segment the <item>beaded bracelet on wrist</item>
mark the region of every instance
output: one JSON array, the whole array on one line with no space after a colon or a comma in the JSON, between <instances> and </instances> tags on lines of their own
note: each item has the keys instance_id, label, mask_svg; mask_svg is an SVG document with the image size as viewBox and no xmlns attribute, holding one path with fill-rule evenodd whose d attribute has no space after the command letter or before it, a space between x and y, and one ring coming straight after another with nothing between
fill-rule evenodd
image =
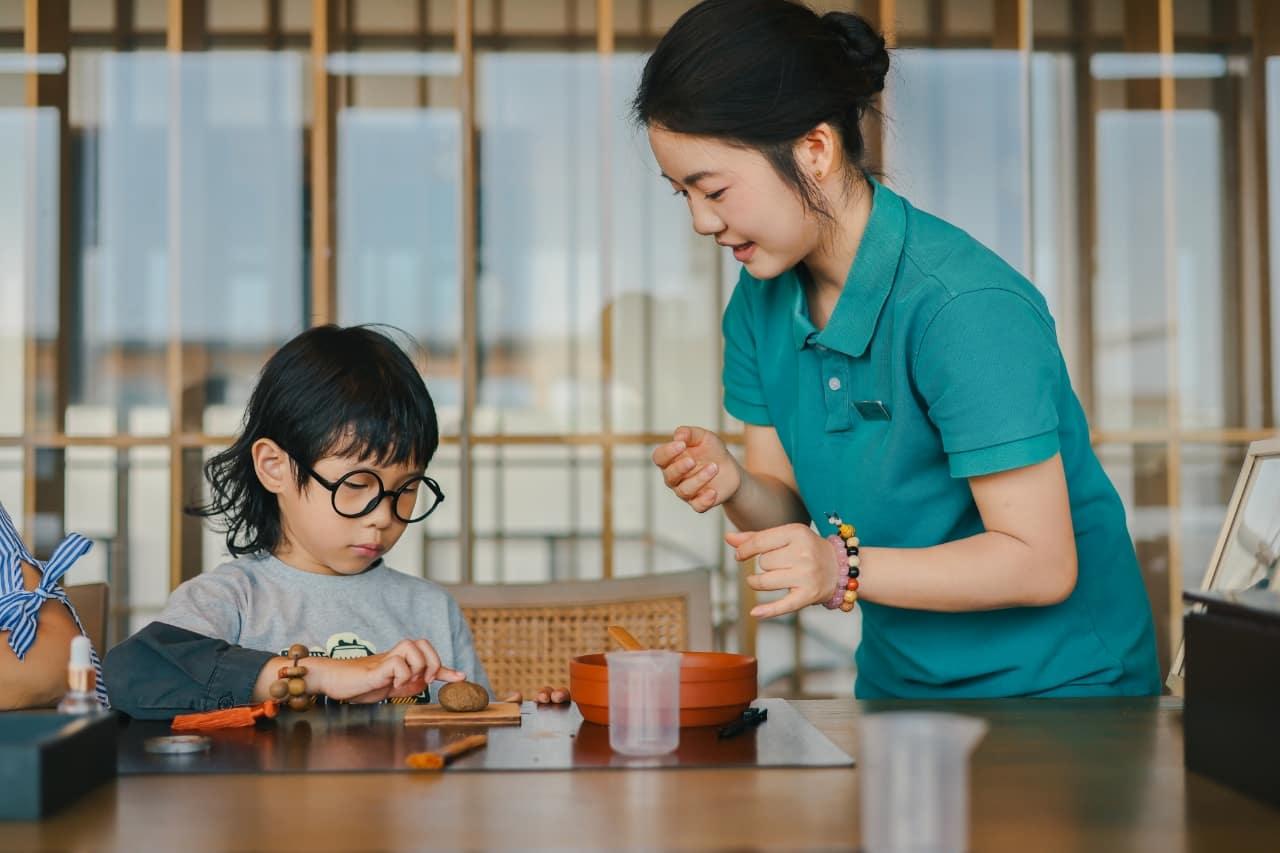
<instances>
[{"instance_id":1,"label":"beaded bracelet on wrist","mask_svg":"<svg viewBox=\"0 0 1280 853\"><path fill-rule=\"evenodd\" d=\"M836 513L828 513L826 520L839 530L836 538L840 544L833 542L833 547L837 548L837 564L844 566L843 577L837 583L837 589L832 599L833 603L838 595L841 599L838 607L844 612L850 612L856 604L860 570L860 541L853 526L846 523Z\"/></svg>"},{"instance_id":2,"label":"beaded bracelet on wrist","mask_svg":"<svg viewBox=\"0 0 1280 853\"><path fill-rule=\"evenodd\" d=\"M278 678L269 686L269 695L275 700L287 703L293 711L306 711L315 703L316 696L308 690L305 679L308 669L298 663L300 659L310 656L306 646L294 643L290 648L287 655L291 662L289 666L281 667L278 672Z\"/></svg>"}]
</instances>

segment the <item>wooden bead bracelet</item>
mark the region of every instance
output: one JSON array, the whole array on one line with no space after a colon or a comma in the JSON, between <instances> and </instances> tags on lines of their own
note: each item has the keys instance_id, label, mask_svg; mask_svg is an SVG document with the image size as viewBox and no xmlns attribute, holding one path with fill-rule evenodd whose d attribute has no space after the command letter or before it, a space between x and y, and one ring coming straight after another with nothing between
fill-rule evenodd
<instances>
[{"instance_id":1,"label":"wooden bead bracelet","mask_svg":"<svg viewBox=\"0 0 1280 853\"><path fill-rule=\"evenodd\" d=\"M310 652L305 645L295 643L289 649L287 655L291 662L289 666L281 667L278 672L278 678L269 686L269 695L274 699L281 702L287 702L289 709L296 711L307 711L315 702L315 694L308 691L305 679L308 669L298 663L300 659L308 657Z\"/></svg>"}]
</instances>

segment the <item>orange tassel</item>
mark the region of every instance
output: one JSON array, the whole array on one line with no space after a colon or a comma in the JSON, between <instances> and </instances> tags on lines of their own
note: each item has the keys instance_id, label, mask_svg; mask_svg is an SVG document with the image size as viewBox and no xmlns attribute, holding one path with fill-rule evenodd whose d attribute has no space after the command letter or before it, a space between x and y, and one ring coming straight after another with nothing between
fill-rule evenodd
<instances>
[{"instance_id":1,"label":"orange tassel","mask_svg":"<svg viewBox=\"0 0 1280 853\"><path fill-rule=\"evenodd\" d=\"M269 700L256 705L242 706L221 710L179 715L172 720L171 729L175 731L191 731L252 726L259 717L273 718L277 715L278 707L276 700Z\"/></svg>"}]
</instances>

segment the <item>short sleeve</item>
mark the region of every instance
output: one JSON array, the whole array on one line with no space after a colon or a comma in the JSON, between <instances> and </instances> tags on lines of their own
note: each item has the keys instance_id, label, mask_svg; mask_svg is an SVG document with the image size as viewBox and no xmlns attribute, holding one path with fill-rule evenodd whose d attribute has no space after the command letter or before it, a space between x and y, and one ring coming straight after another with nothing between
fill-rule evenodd
<instances>
[{"instance_id":1,"label":"short sleeve","mask_svg":"<svg viewBox=\"0 0 1280 853\"><path fill-rule=\"evenodd\" d=\"M183 582L172 593L157 621L208 637L216 638L232 644L238 644L240 639L242 606L239 593L233 580L216 569Z\"/></svg>"},{"instance_id":2,"label":"short sleeve","mask_svg":"<svg viewBox=\"0 0 1280 853\"><path fill-rule=\"evenodd\" d=\"M760 375L757 346L756 313L752 304L750 283L755 281L743 271L723 316L724 362L723 373L724 405L729 414L745 423L762 426L772 425L765 399Z\"/></svg>"},{"instance_id":3,"label":"short sleeve","mask_svg":"<svg viewBox=\"0 0 1280 853\"><path fill-rule=\"evenodd\" d=\"M922 336L914 365L915 383L926 404L928 415L940 433L952 477L967 478L1023 467L1045 461L1059 452L1057 403L1064 378L1060 351L1050 324L1025 297L1011 291L994 288L962 293L939 309Z\"/></svg>"}]
</instances>

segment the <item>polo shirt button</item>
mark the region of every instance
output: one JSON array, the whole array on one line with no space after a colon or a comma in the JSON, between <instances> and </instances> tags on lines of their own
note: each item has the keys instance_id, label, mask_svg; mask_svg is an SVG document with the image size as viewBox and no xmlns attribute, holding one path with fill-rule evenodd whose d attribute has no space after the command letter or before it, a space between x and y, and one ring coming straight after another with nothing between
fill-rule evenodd
<instances>
[{"instance_id":1,"label":"polo shirt button","mask_svg":"<svg viewBox=\"0 0 1280 853\"><path fill-rule=\"evenodd\" d=\"M835 377L831 377L828 382L828 387L833 391L839 391L841 388L841 382L839 378Z\"/></svg>"}]
</instances>

